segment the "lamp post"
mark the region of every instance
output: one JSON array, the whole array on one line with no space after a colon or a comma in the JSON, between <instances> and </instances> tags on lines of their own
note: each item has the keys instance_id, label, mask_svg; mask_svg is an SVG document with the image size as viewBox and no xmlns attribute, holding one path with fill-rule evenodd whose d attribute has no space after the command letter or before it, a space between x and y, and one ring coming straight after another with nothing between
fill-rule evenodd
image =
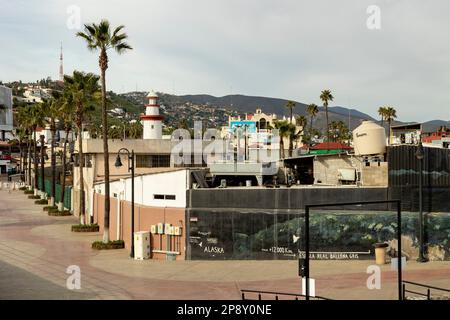
<instances>
[{"instance_id":1,"label":"lamp post","mask_svg":"<svg viewBox=\"0 0 450 320\"><path fill-rule=\"evenodd\" d=\"M418 160L419 164L419 256L417 260L419 262L427 262L428 260L424 255L424 230L423 207L423 166L424 152L422 142L420 141L416 151L415 155Z\"/></svg>"},{"instance_id":2,"label":"lamp post","mask_svg":"<svg viewBox=\"0 0 450 320\"><path fill-rule=\"evenodd\" d=\"M128 159L128 172L131 172L131 204L132 202L131 211L131 248L130 257L134 259L134 207L135 209L134 200L134 182L135 170L134 149L130 152L129 150L125 148L121 148L118 152L115 164L115 167L118 168L122 167L122 161L121 163L120 153L123 151L127 153Z\"/></svg>"}]
</instances>

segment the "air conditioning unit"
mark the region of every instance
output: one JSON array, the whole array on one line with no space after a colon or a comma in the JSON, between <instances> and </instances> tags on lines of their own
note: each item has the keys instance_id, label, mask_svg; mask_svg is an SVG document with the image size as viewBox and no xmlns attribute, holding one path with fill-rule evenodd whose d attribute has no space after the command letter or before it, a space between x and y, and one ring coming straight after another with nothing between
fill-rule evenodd
<instances>
[{"instance_id":1,"label":"air conditioning unit","mask_svg":"<svg viewBox=\"0 0 450 320\"><path fill-rule=\"evenodd\" d=\"M134 233L134 258L140 260L149 259L151 254L151 247L150 232L146 231L140 231Z\"/></svg>"},{"instance_id":2,"label":"air conditioning unit","mask_svg":"<svg viewBox=\"0 0 450 320\"><path fill-rule=\"evenodd\" d=\"M226 184L226 179L222 179L220 184L219 188L226 188L227 182Z\"/></svg>"},{"instance_id":3,"label":"air conditioning unit","mask_svg":"<svg viewBox=\"0 0 450 320\"><path fill-rule=\"evenodd\" d=\"M338 169L338 176L339 180L344 181L352 181L352 182L356 181L356 170L352 168L347 169L347 168L345 169Z\"/></svg>"}]
</instances>

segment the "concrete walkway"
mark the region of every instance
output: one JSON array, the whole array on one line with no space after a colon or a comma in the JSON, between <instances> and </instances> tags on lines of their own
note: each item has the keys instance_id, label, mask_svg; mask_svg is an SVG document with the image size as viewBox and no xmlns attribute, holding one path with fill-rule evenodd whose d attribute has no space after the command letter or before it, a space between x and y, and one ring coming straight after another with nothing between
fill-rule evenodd
<instances>
[{"instance_id":1,"label":"concrete walkway","mask_svg":"<svg viewBox=\"0 0 450 320\"><path fill-rule=\"evenodd\" d=\"M297 273L297 261L135 261L129 258L129 254L126 250L95 251L90 248L91 242L102 239L99 233L82 234L70 232L70 226L78 221L73 217L50 217L37 205L20 191L9 192L2 190L0 196L0 299L240 299L240 289L250 289L299 293L300 283ZM335 299L397 299L396 272L390 270L390 265L382 266L382 282L380 290L367 290L366 282L369 275L365 271L372 261L311 261L311 277L316 279L316 294ZM450 288L450 262L431 262L424 264L408 262L404 274L404 279L444 287ZM72 265L80 266L81 273L81 290L70 290L66 288L66 281L69 276L65 270Z\"/></svg>"}]
</instances>

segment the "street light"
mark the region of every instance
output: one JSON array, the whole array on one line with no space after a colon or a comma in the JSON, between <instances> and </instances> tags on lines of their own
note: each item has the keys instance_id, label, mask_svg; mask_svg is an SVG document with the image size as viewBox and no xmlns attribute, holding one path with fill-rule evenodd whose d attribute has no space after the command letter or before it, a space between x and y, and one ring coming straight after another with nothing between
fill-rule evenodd
<instances>
[{"instance_id":1,"label":"street light","mask_svg":"<svg viewBox=\"0 0 450 320\"><path fill-rule=\"evenodd\" d=\"M422 142L420 141L416 151L415 155L418 160L419 164L419 256L417 260L419 262L427 262L428 260L424 255L424 230L423 207L423 166L424 152Z\"/></svg>"},{"instance_id":2,"label":"street light","mask_svg":"<svg viewBox=\"0 0 450 320\"><path fill-rule=\"evenodd\" d=\"M122 167L122 161L121 163L120 153L123 151L127 153L128 159L128 172L131 172L131 177L132 181L131 188L131 200L132 204L131 211L131 248L130 257L134 259L134 207L135 209L134 200L134 180L135 172L134 153L134 149L130 152L129 150L125 148L121 148L118 152L115 164L115 167L118 168ZM131 164L130 162L131 159Z\"/></svg>"}]
</instances>

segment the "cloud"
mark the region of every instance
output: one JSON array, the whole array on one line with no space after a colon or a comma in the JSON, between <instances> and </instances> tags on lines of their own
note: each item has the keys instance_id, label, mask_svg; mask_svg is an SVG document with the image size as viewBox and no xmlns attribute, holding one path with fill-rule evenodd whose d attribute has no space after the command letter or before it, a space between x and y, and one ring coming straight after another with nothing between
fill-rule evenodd
<instances>
[{"instance_id":1,"label":"cloud","mask_svg":"<svg viewBox=\"0 0 450 320\"><path fill-rule=\"evenodd\" d=\"M357 108L374 116L380 104L396 106L400 120L419 121L438 118L450 120L450 69L450 44L447 40L450 23L446 16L450 3L444 0L429 2L417 0L345 0L341 1L257 0L218 0L86 1L2 1L2 8L0 15L0 33L2 41L9 49L0 51L0 80L20 79L32 81L48 76L57 77L58 68L59 42L63 40L66 74L75 69L97 72L97 57L86 49L82 40L74 36L75 31L66 27L68 5L78 5L81 9L81 21L85 23L108 18L113 25L124 24L134 50L121 56L110 53L110 68L107 73L108 87L116 91L144 90L153 89L177 94L204 93L219 95L237 93L293 99L307 103L318 102L321 89L330 88L335 96L335 104ZM369 5L378 5L381 10L381 30L368 30L366 26L367 15L366 10Z\"/></svg>"}]
</instances>

